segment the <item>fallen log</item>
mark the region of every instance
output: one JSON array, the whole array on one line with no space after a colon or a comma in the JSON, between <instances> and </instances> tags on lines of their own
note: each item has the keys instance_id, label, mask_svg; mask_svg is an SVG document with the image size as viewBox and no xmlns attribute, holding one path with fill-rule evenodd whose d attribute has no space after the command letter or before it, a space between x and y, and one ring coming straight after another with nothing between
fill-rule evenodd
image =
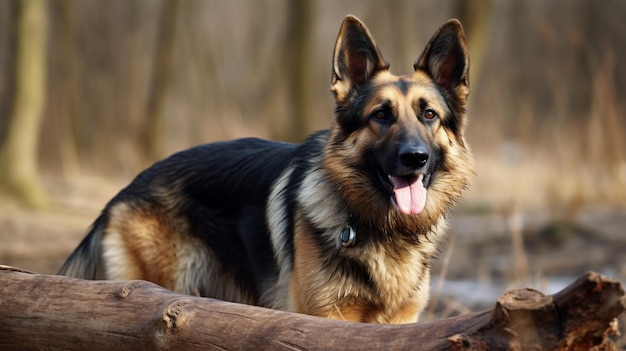
<instances>
[{"instance_id":1,"label":"fallen log","mask_svg":"<svg viewBox=\"0 0 626 351\"><path fill-rule=\"evenodd\" d=\"M548 296L531 289L514 290L502 295L493 309L434 322L400 325L379 325L343 322L174 293L146 281L87 281L64 277L33 274L7 267L0 267L0 350L153 350L248 350L252 349L293 350L328 350L333 349L386 350L590 350L615 350L612 338L618 335L616 317L626 309L624 290L620 283L595 273L586 274L558 293Z\"/></svg>"}]
</instances>

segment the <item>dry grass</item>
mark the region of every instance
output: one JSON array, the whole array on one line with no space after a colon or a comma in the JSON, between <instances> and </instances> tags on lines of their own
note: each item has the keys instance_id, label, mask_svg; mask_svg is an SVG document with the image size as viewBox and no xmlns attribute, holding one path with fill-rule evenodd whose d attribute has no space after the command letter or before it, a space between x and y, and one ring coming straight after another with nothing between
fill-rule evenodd
<instances>
[{"instance_id":1,"label":"dry grass","mask_svg":"<svg viewBox=\"0 0 626 351\"><path fill-rule=\"evenodd\" d=\"M626 122L620 119L621 112L601 82L596 82L593 96L598 96L597 106L586 119L555 123L540 132L536 131L506 141L502 136L492 136L501 142L485 142L479 138L471 140L476 160L477 176L465 198L465 204L486 206L492 210L506 212L534 210L548 210L575 215L581 208L589 206L606 206L626 208L626 143L623 133L626 129ZM532 119L528 117L528 124L532 123Z\"/></svg>"}]
</instances>

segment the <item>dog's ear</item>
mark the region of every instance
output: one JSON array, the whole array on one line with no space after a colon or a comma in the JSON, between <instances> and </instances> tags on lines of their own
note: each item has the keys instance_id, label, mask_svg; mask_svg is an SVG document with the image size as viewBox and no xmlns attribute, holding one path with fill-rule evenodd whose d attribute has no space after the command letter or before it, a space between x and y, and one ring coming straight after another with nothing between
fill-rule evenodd
<instances>
[{"instance_id":1,"label":"dog's ear","mask_svg":"<svg viewBox=\"0 0 626 351\"><path fill-rule=\"evenodd\" d=\"M377 72L388 68L376 44L371 35L365 26L360 20L353 16L346 16L342 24L336 43L333 56L333 66L331 86L331 90L334 94L337 101L342 101L346 99L352 91L366 82Z\"/></svg>"},{"instance_id":2,"label":"dog's ear","mask_svg":"<svg viewBox=\"0 0 626 351\"><path fill-rule=\"evenodd\" d=\"M462 25L458 20L453 19L448 21L438 29L429 42L418 60L414 65L415 71L420 70L425 72L430 75L435 82L446 91L450 92L459 96L466 97L469 92L469 57Z\"/></svg>"}]
</instances>

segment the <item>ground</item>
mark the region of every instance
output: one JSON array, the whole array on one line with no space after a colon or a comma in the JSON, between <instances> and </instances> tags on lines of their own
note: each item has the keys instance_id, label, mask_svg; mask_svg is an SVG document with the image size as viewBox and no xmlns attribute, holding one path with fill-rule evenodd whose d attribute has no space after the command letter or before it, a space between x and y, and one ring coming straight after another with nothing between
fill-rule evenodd
<instances>
[{"instance_id":1,"label":"ground","mask_svg":"<svg viewBox=\"0 0 626 351\"><path fill-rule=\"evenodd\" d=\"M5 198L0 198L0 264L15 266L43 274L55 274L65 259L78 244L87 231L92 221L96 218L106 202L119 190L123 183L107 181L95 178L84 178L74 181L68 181L49 177L45 182L50 195L51 204L49 208L42 210L38 210L25 208Z\"/></svg>"}]
</instances>

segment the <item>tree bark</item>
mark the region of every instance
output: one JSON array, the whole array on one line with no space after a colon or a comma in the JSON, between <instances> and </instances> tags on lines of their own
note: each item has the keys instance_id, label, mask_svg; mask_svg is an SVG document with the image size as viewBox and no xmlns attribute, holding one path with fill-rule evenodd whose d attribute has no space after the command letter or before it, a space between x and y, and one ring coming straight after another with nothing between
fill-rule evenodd
<instances>
[{"instance_id":1,"label":"tree bark","mask_svg":"<svg viewBox=\"0 0 626 351\"><path fill-rule=\"evenodd\" d=\"M398 325L379 325L344 322L197 297L176 294L151 283L140 281L88 281L58 276L37 275L7 267L0 268L0 349L62 350L247 350L251 349L296 350L356 349L361 350L407 350L411 349L438 350L588 350L594 346L599 350L614 350L615 346L609 337L618 334L616 318L626 307L624 291L620 283L594 273L588 273L557 294L546 296L536 290L524 289L509 292L500 297L493 309L486 311L429 323Z\"/></svg>"},{"instance_id":2,"label":"tree bark","mask_svg":"<svg viewBox=\"0 0 626 351\"><path fill-rule=\"evenodd\" d=\"M38 177L38 168L37 161L39 136L45 99L46 71L47 2L43 0L20 0L12 3L12 8L15 21L15 47L12 59L13 68L9 68L12 80L9 84L12 91L12 100L10 104L6 135L0 147L0 186L11 195L28 205L41 208L47 204L47 197Z\"/></svg>"}]
</instances>

